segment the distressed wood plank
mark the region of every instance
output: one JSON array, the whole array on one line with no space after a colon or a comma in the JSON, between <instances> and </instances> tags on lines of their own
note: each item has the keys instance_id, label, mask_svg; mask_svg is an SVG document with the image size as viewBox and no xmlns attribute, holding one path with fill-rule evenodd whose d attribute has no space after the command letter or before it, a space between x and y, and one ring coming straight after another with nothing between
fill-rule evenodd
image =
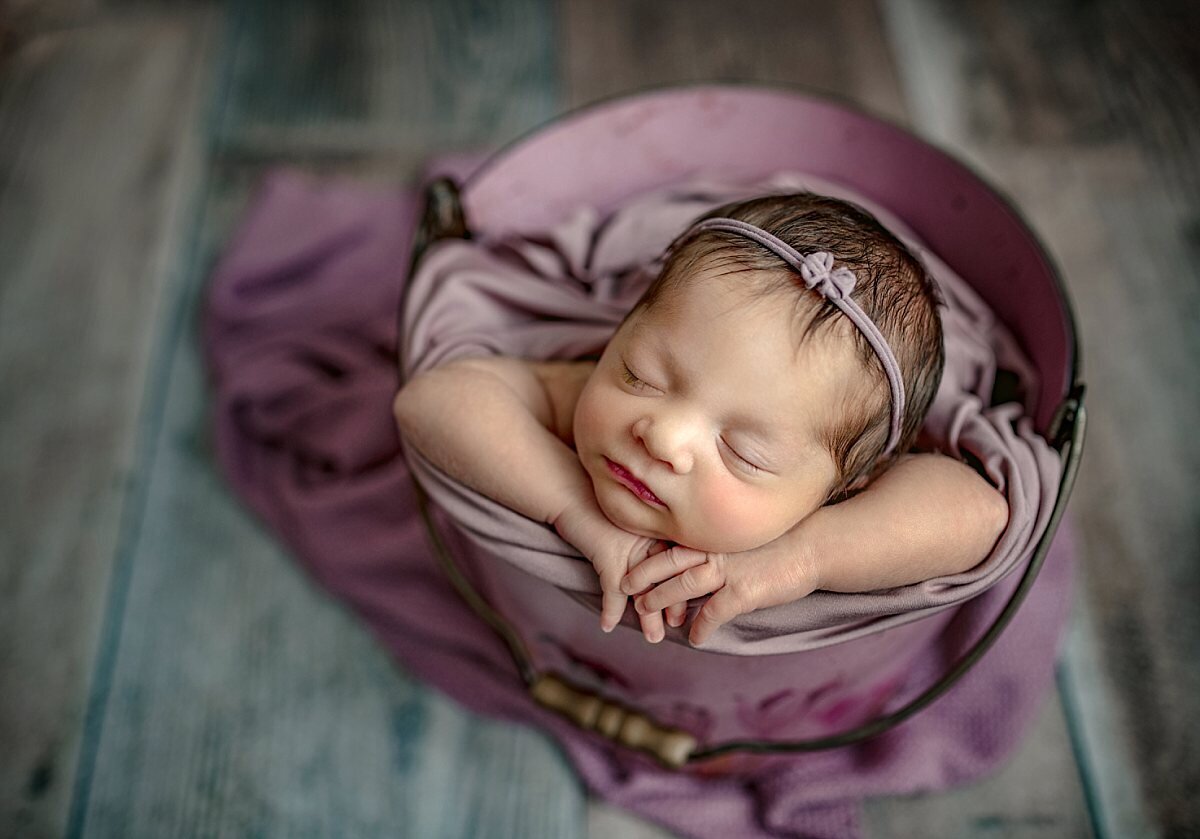
<instances>
[{"instance_id":1,"label":"distressed wood plank","mask_svg":"<svg viewBox=\"0 0 1200 839\"><path fill-rule=\"evenodd\" d=\"M891 5L912 7L920 25L908 35L924 34L919 46L953 60L955 73L944 78L955 91L950 98L957 116L956 136L973 138L975 142L1089 146L1124 141L1136 142L1156 164L1180 163L1196 177L1194 150L1200 141L1200 56L1193 35L1200 27L1200 7L1185 0L1168 0L1150 6L1125 0L1107 0L1078 4L1048 4L1025 0L995 0L966 4L943 0L906 0Z\"/></svg>"},{"instance_id":2,"label":"distressed wood plank","mask_svg":"<svg viewBox=\"0 0 1200 839\"><path fill-rule=\"evenodd\" d=\"M0 8L0 33L6 33L17 42L22 42L43 30L74 24L94 17L103 0L7 0Z\"/></svg>"},{"instance_id":3,"label":"distressed wood plank","mask_svg":"<svg viewBox=\"0 0 1200 839\"><path fill-rule=\"evenodd\" d=\"M386 156L402 155L412 163L448 148L494 148L552 117L558 108L554 58L553 19L544 0L520 0L498 4L417 2L395 3L388 0L357 0L335 4L312 0L288 4L286 10L270 0L246 0L230 7L238 37L233 47L229 109L220 133L224 153L255 157L280 154L317 156L370 154Z\"/></svg>"},{"instance_id":4,"label":"distressed wood plank","mask_svg":"<svg viewBox=\"0 0 1200 839\"><path fill-rule=\"evenodd\" d=\"M1196 379L1192 363L1200 354L1200 336L1194 327L1200 311L1200 291L1192 280L1200 268L1187 234L1196 210L1165 200L1134 153L1035 161L1020 153L1006 169L1022 173L1012 179L1044 231L1060 245L1060 256L1075 302L1087 364L1089 439L1071 509L1081 533L1084 614L1067 652L1068 684L1089 687L1072 693L1108 835L1171 835L1200 825L1200 810L1193 793L1200 774L1193 755L1200 744L1194 725L1200 669L1194 650L1200 638L1194 595L1200 583L1195 557L1200 556L1200 492L1200 446L1183 418L1200 412L1200 389L1179 385ZM1152 452L1171 452L1170 457L1146 456Z\"/></svg>"},{"instance_id":5,"label":"distressed wood plank","mask_svg":"<svg viewBox=\"0 0 1200 839\"><path fill-rule=\"evenodd\" d=\"M587 809L587 836L591 839L655 839L671 839L675 834L657 825L644 820L627 811L619 809L600 800L592 800Z\"/></svg>"},{"instance_id":6,"label":"distressed wood plank","mask_svg":"<svg viewBox=\"0 0 1200 839\"><path fill-rule=\"evenodd\" d=\"M563 47L561 51L567 101L573 106L655 85L701 81L750 81L796 85L852 100L882 116L904 122L904 106L875 5L867 0L839 3L826 0L753 0L732 4L718 0L671 0L667 2L563 0L561 7Z\"/></svg>"},{"instance_id":7,"label":"distressed wood plank","mask_svg":"<svg viewBox=\"0 0 1200 839\"><path fill-rule=\"evenodd\" d=\"M1063 755L1071 753L1062 709L1056 693L1045 704L1033 728L1008 763L995 776L947 794L937 794L868 801L864 809L864 826L866 834L877 839L919 837L926 839L955 839L978 836L1029 839L1069 839L1093 835L1085 807L1078 806L1081 792L1072 766L1064 766ZM1061 797L1064 790L1073 787L1071 803L1065 807ZM1066 769L1072 776L1065 782L1051 780Z\"/></svg>"},{"instance_id":8,"label":"distressed wood plank","mask_svg":"<svg viewBox=\"0 0 1200 839\"><path fill-rule=\"evenodd\" d=\"M946 145L965 151L1021 206L1057 257L1074 304L1085 363L1089 418L1087 447L1071 506L1081 537L1082 602L1068 643L1062 683L1103 836L1184 835L1200 826L1197 713L1200 709L1200 620L1195 605L1200 587L1200 445L1187 420L1200 410L1194 362L1200 355L1197 225L1200 209L1200 63L1193 36L1200 8L1178 0L1149 7L1119 0L1069 5L1014 2L963 5L937 0L893 0L886 5L900 44L909 44L906 80L943 80L917 86L922 125ZM917 47L915 32L935 34Z\"/></svg>"},{"instance_id":9,"label":"distressed wood plank","mask_svg":"<svg viewBox=\"0 0 1200 839\"><path fill-rule=\"evenodd\" d=\"M156 324L168 278L166 257L176 245L199 167L194 133L204 98L207 11L166 15L140 14L32 36L9 57L0 81L0 420L0 726L0 835L57 835L65 822L96 645L137 439L137 417Z\"/></svg>"}]
</instances>

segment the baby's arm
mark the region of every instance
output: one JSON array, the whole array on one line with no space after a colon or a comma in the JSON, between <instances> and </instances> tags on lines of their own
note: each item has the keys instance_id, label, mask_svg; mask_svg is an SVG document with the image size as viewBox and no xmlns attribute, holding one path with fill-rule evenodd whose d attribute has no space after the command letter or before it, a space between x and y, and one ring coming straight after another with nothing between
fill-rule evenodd
<instances>
[{"instance_id":1,"label":"baby's arm","mask_svg":"<svg viewBox=\"0 0 1200 839\"><path fill-rule=\"evenodd\" d=\"M564 375L567 365L498 357L465 359L446 364L413 378L397 394L392 408L404 440L450 476L529 518L552 524L566 508L593 498L590 481L576 454L563 440L571 418L558 416L551 394L559 390L546 387L546 379Z\"/></svg>"},{"instance_id":2,"label":"baby's arm","mask_svg":"<svg viewBox=\"0 0 1200 839\"><path fill-rule=\"evenodd\" d=\"M609 632L625 612L626 597L619 589L620 580L629 568L667 547L657 539L628 533L610 522L598 507L591 481L571 446L574 409L594 362L535 362L499 357L451 362L414 378L395 396L394 411L403 439L451 477L531 519L552 524L560 535L581 551L597 571L602 587L601 627ZM661 641L664 633L662 614L653 611L639 618L648 641Z\"/></svg>"},{"instance_id":3,"label":"baby's arm","mask_svg":"<svg viewBox=\"0 0 1200 839\"><path fill-rule=\"evenodd\" d=\"M656 586L634 600L638 611L659 610L706 594L714 593L693 620L689 638L693 644L703 643L718 627L742 613L799 599L818 589L845 592L871 591L909 584L969 570L988 556L1009 521L1006 499L971 468L945 455L914 454L906 456L855 496L838 504L820 508L773 542L750 551L727 555L701 552L676 546L630 570L621 588L630 594Z\"/></svg>"},{"instance_id":4,"label":"baby's arm","mask_svg":"<svg viewBox=\"0 0 1200 839\"><path fill-rule=\"evenodd\" d=\"M908 454L853 498L819 509L807 519L802 537L808 545L820 589L843 592L869 591L916 583L937 577L968 571L988 556L1008 523L1008 507L1004 496L967 465L941 454Z\"/></svg>"}]
</instances>

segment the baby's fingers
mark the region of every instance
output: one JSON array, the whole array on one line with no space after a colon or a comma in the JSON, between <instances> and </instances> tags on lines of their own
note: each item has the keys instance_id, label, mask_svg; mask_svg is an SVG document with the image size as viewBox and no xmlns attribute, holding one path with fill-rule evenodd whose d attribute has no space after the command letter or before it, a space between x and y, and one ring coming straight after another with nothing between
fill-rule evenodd
<instances>
[{"instance_id":1,"label":"baby's fingers","mask_svg":"<svg viewBox=\"0 0 1200 839\"><path fill-rule=\"evenodd\" d=\"M658 643L662 641L665 636L665 631L662 612L654 612L640 616L640 621L644 637L651 643Z\"/></svg>"},{"instance_id":2,"label":"baby's fingers","mask_svg":"<svg viewBox=\"0 0 1200 839\"><path fill-rule=\"evenodd\" d=\"M611 632L620 621L624 613L627 597L619 592L604 590L602 594L601 627L604 632Z\"/></svg>"},{"instance_id":3,"label":"baby's fingers","mask_svg":"<svg viewBox=\"0 0 1200 839\"><path fill-rule=\"evenodd\" d=\"M705 563L707 554L699 550L677 546L646 558L631 569L620 582L620 589L627 594L636 594L673 577L690 568Z\"/></svg>"},{"instance_id":4,"label":"baby's fingers","mask_svg":"<svg viewBox=\"0 0 1200 839\"><path fill-rule=\"evenodd\" d=\"M664 611L665 622L672 627L678 627L682 626L686 619L687 611L687 602L678 602L667 607Z\"/></svg>"},{"instance_id":5,"label":"baby's fingers","mask_svg":"<svg viewBox=\"0 0 1200 839\"><path fill-rule=\"evenodd\" d=\"M640 614L652 613L680 603L685 604L690 600L720 590L724 584L722 572L710 562L693 567L635 597L634 602L636 611Z\"/></svg>"},{"instance_id":6,"label":"baby's fingers","mask_svg":"<svg viewBox=\"0 0 1200 839\"><path fill-rule=\"evenodd\" d=\"M694 617L689 635L689 642L695 646L703 644L724 624L746 612L730 588L723 588L714 593Z\"/></svg>"}]
</instances>

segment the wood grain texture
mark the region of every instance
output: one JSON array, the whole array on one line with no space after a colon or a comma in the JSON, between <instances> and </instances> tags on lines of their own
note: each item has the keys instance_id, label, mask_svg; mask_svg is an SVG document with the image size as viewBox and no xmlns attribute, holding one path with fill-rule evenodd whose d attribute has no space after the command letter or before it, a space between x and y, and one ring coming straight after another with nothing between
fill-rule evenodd
<instances>
[{"instance_id":1,"label":"wood grain texture","mask_svg":"<svg viewBox=\"0 0 1200 839\"><path fill-rule=\"evenodd\" d=\"M558 108L552 16L545 0L521 0L492 4L461 2L390 2L386 0L354 0L332 4L316 0L302 0L282 6L270 0L248 0L231 5L230 99L219 137L224 154L257 158L355 156L367 153L391 158L400 155L414 163L449 148L495 148L551 118Z\"/></svg>"},{"instance_id":2,"label":"wood grain texture","mask_svg":"<svg viewBox=\"0 0 1200 839\"><path fill-rule=\"evenodd\" d=\"M950 79L933 95L924 95L921 121L944 144L966 153L1017 202L1057 259L1073 300L1083 353L1089 420L1087 445L1071 507L1081 538L1082 603L1064 667L1064 680L1103 836L1188 835L1200 830L1197 713L1200 709L1200 612L1200 445L1189 421L1200 409L1195 361L1200 355L1197 225L1200 209L1200 59L1193 37L1198 11L1194 3L1172 2L1149 8L1117 0L1084 4L984 3L967 6L938 0L894 0L887 5L901 32L937 31L936 47L912 45L908 79Z\"/></svg>"},{"instance_id":3,"label":"wood grain texture","mask_svg":"<svg viewBox=\"0 0 1200 839\"><path fill-rule=\"evenodd\" d=\"M134 15L30 37L9 58L0 77L0 428L0 744L0 836L57 835L65 821L96 645L138 444L137 418L145 382L153 365L151 349L192 185L199 175L195 127L206 98L205 35L212 20L206 12Z\"/></svg>"},{"instance_id":4,"label":"wood grain texture","mask_svg":"<svg viewBox=\"0 0 1200 839\"><path fill-rule=\"evenodd\" d=\"M840 3L827 0L751 0L734 4L717 0L667 0L663 3L634 0L594 3L587 0L562 0L560 18L563 46L561 51L566 101L574 106L651 86L702 81L751 81L803 86L815 92L846 98L884 117L904 122L905 110L875 3L862 0Z\"/></svg>"},{"instance_id":5,"label":"wood grain texture","mask_svg":"<svg viewBox=\"0 0 1200 839\"><path fill-rule=\"evenodd\" d=\"M1086 809L1075 804L1065 807L1062 798L1065 783L1055 777L1066 768L1062 759L1062 740L1066 725L1057 695L1052 695L1045 704L1035 724L1013 758L993 777L950 793L868 801L864 809L866 833L872 837L939 839L958 839L962 837L1021 837L1029 839L1073 839L1092 835ZM1068 784L1078 787L1078 779L1072 779Z\"/></svg>"}]
</instances>

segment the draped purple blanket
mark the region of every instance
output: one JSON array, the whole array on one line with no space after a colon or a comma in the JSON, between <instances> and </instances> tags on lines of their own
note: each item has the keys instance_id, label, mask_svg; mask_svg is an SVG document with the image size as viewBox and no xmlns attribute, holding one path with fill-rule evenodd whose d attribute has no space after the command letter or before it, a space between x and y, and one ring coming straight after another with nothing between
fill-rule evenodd
<instances>
[{"instance_id":1,"label":"draped purple blanket","mask_svg":"<svg viewBox=\"0 0 1200 839\"><path fill-rule=\"evenodd\" d=\"M1033 590L1014 621L983 661L934 706L865 745L791 757L745 775L727 776L672 773L620 752L532 704L505 648L455 594L434 563L389 407L398 385L396 319L419 202L415 192L327 181L282 171L268 176L225 252L211 283L203 327L218 459L236 493L267 522L319 582L358 612L382 642L409 671L475 711L535 725L556 737L591 792L687 836L858 836L859 803L864 797L942 789L981 777L1012 753L1052 685L1053 663L1069 600L1071 536L1064 522ZM957 617L947 628L944 643L919 660L912 682L927 685L988 626L1012 586L997 585L979 595L985 607ZM453 535L443 513L434 510L452 551L470 549ZM443 164L442 170L466 172L467 162Z\"/></svg>"}]
</instances>

